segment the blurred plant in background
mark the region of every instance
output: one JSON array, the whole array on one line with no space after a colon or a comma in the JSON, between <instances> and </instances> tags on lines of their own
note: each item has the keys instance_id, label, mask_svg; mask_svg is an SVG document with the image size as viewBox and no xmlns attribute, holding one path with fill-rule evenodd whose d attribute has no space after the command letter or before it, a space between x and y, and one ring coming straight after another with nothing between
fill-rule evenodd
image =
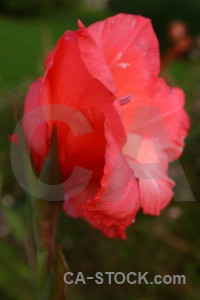
<instances>
[{"instance_id":1,"label":"blurred plant in background","mask_svg":"<svg viewBox=\"0 0 200 300\"><path fill-rule=\"evenodd\" d=\"M80 0L75 0L77 1L69 0L30 0L26 1L22 0L1 0L0 5L0 10L4 13L13 15L18 16L33 16L37 15L46 10L64 8L68 7L67 8L69 9L73 7L75 7L82 1Z\"/></svg>"},{"instance_id":2,"label":"blurred plant in background","mask_svg":"<svg viewBox=\"0 0 200 300\"><path fill-rule=\"evenodd\" d=\"M18 15L34 15L40 11L41 10L41 6L45 3L44 2L43 0L31 0L27 1L21 0L1 0L0 4L0 8L3 13Z\"/></svg>"}]
</instances>

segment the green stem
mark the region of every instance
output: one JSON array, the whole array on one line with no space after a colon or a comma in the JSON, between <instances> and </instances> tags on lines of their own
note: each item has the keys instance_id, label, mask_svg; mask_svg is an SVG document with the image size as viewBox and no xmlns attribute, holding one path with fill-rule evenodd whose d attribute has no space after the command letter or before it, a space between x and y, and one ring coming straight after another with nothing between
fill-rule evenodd
<instances>
[{"instance_id":1,"label":"green stem","mask_svg":"<svg viewBox=\"0 0 200 300\"><path fill-rule=\"evenodd\" d=\"M37 255L37 261L36 286L36 298L37 300L41 299L41 296L43 293L44 288L48 278L48 270L47 266L48 258L49 254L48 251L39 251Z\"/></svg>"},{"instance_id":2,"label":"green stem","mask_svg":"<svg viewBox=\"0 0 200 300\"><path fill-rule=\"evenodd\" d=\"M25 141L22 129L19 129L19 133L23 152L22 154L24 169L24 173L28 187L32 191L36 189L41 198L36 200L34 197L29 197L29 218L26 243L27 252L34 270L36 268L36 300L65 300L66 288L63 278L64 274L68 269L67 265L61 252L61 250L55 250L55 239L58 225L63 205L63 201L48 201L42 200L44 195L48 194L49 190L37 190L41 188L37 186L37 181L33 175L32 165ZM55 126L52 133L51 147L49 155L45 160L38 178L43 182L50 186L60 184L62 181L62 176L60 167L58 146L57 141L57 131ZM60 195L56 194L57 200L64 199L64 193L61 185Z\"/></svg>"},{"instance_id":3,"label":"green stem","mask_svg":"<svg viewBox=\"0 0 200 300\"><path fill-rule=\"evenodd\" d=\"M40 200L36 200L34 210L34 227L35 237L37 248L37 270L36 275L37 273L36 284L37 288L36 289L37 300L41 299L41 296L49 278L52 268L53 268L55 243L55 238L60 216L62 210L63 202L61 201L52 202ZM54 285L53 281L51 284ZM42 298L46 300L47 298Z\"/></svg>"}]
</instances>

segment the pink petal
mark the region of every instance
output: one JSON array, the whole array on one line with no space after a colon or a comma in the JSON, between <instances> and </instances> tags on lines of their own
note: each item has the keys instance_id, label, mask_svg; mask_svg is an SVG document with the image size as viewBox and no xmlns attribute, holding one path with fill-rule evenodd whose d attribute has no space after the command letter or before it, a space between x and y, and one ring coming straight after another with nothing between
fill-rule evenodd
<instances>
[{"instance_id":1,"label":"pink petal","mask_svg":"<svg viewBox=\"0 0 200 300\"><path fill-rule=\"evenodd\" d=\"M109 130L106 129L106 137L107 143L106 154L106 158L104 170L104 174L101 180L101 187L94 198L86 202L84 206L85 211L84 216L92 225L100 230L109 237L119 237L126 238L125 231L126 227L130 225L134 220L139 208L139 192L137 182L134 176L134 174L129 167L124 156L119 149Z\"/></svg>"},{"instance_id":2,"label":"pink petal","mask_svg":"<svg viewBox=\"0 0 200 300\"><path fill-rule=\"evenodd\" d=\"M146 97L146 89L148 95L151 88L151 79L158 75L160 66L159 47L156 35L155 34L150 20L140 16L120 14L102 21L92 24L88 29L93 36L93 37L102 48L107 62L110 67L115 80L119 97L122 98L132 95L132 100L128 105L124 105L123 108L126 126L130 125L129 116L130 111L133 111L134 103L138 101L142 98Z\"/></svg>"},{"instance_id":3,"label":"pink petal","mask_svg":"<svg viewBox=\"0 0 200 300\"><path fill-rule=\"evenodd\" d=\"M184 147L184 140L187 136L190 125L188 116L184 109L185 99L183 91L176 87L170 89L163 79L159 78L152 82L152 88L148 98L143 98L139 101L134 103L134 108L129 107L129 103L125 105L130 109L128 114L129 124L128 132L131 134L137 135L144 138L148 132L150 138L158 141L159 147L159 151L166 153L169 161L172 161L180 156ZM134 151L138 150L137 144L132 146ZM128 117L125 114L125 119ZM132 121L131 117L132 114Z\"/></svg>"},{"instance_id":4,"label":"pink petal","mask_svg":"<svg viewBox=\"0 0 200 300\"><path fill-rule=\"evenodd\" d=\"M173 197L172 189L175 183L167 177L169 160L173 160L180 156L184 145L183 140L187 135L189 128L189 119L184 109L184 94L180 89L176 88L170 89L162 79L157 79L152 86L152 92L148 100L142 99L141 103L135 109L133 116L132 123L129 129L128 139L123 151L130 165L139 181L141 197L141 205L145 213L158 215L161 209L165 207Z\"/></svg>"},{"instance_id":5,"label":"pink petal","mask_svg":"<svg viewBox=\"0 0 200 300\"><path fill-rule=\"evenodd\" d=\"M177 87L173 88L168 87L168 86L163 79L158 79L155 84L154 89L154 94L152 102L152 105L156 106L160 115L160 119L158 115L157 120L151 121L155 124L152 126L159 126L163 133L159 131L157 134L160 139L160 142L164 151L168 154L169 160L171 161L178 158L182 153L184 146L184 139L187 137L190 125L189 117L184 109L185 101L185 96L183 91ZM165 139L168 139L168 143L167 145ZM162 127L158 124L163 123ZM167 133L164 133L165 128Z\"/></svg>"},{"instance_id":6,"label":"pink petal","mask_svg":"<svg viewBox=\"0 0 200 300\"><path fill-rule=\"evenodd\" d=\"M153 179L141 179L139 180L139 184L141 195L141 206L143 209L144 214L159 215L161 210L165 208L169 203L173 197L172 187L176 184L168 178L164 179L155 179L151 178Z\"/></svg>"},{"instance_id":7,"label":"pink petal","mask_svg":"<svg viewBox=\"0 0 200 300\"><path fill-rule=\"evenodd\" d=\"M160 211L169 203L173 196L172 188L174 187L174 182L167 177L168 169L168 158L166 154L161 151L158 141L147 136L143 137L132 133L127 136L128 138L127 142L123 150L123 152L132 170L134 170L136 178L140 179L139 180L140 194L140 203L144 213L148 214L159 215Z\"/></svg>"},{"instance_id":8,"label":"pink petal","mask_svg":"<svg viewBox=\"0 0 200 300\"><path fill-rule=\"evenodd\" d=\"M86 28L85 27L81 21L78 21L79 29L79 47L81 54L82 59L91 75L93 77L97 79L105 85L111 92L116 93L116 87L114 79L111 71L108 65L104 55L103 48L98 44L90 33L88 29Z\"/></svg>"},{"instance_id":9,"label":"pink petal","mask_svg":"<svg viewBox=\"0 0 200 300\"><path fill-rule=\"evenodd\" d=\"M90 170L96 174L102 173L104 162L105 149L106 143L104 133L104 126L105 118L103 114L93 109L87 109L81 110L81 114L84 115L89 122L91 130L88 132L84 132L81 134L76 134L65 126L60 126L59 129L58 136L60 144L60 148L63 147L64 149L64 156L63 160L61 160L63 172L63 177L66 178L70 175L76 165L86 169Z\"/></svg>"}]
</instances>

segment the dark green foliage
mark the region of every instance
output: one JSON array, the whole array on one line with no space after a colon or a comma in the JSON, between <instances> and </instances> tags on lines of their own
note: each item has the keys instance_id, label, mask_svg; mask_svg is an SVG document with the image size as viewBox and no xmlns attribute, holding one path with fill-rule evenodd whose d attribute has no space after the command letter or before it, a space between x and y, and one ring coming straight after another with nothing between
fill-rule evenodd
<instances>
[{"instance_id":1,"label":"dark green foliage","mask_svg":"<svg viewBox=\"0 0 200 300\"><path fill-rule=\"evenodd\" d=\"M79 0L74 1L72 0L21 0L1 0L0 3L0 11L4 13L9 14L20 16L29 16L29 15L33 16L39 14L40 12L56 8L66 8L66 7L70 9L74 7L78 4Z\"/></svg>"},{"instance_id":2,"label":"dark green foliage","mask_svg":"<svg viewBox=\"0 0 200 300\"><path fill-rule=\"evenodd\" d=\"M34 15L40 12L42 8L44 0L26 0L28 1L20 0L1 0L0 8L2 12L17 15Z\"/></svg>"}]
</instances>

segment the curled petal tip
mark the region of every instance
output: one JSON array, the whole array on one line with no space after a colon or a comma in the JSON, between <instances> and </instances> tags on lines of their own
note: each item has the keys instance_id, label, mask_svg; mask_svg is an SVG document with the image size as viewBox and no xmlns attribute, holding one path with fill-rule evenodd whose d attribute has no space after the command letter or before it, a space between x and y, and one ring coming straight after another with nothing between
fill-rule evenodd
<instances>
[{"instance_id":1,"label":"curled petal tip","mask_svg":"<svg viewBox=\"0 0 200 300\"><path fill-rule=\"evenodd\" d=\"M83 23L79 18L77 23L79 28L82 29L80 28L85 28L84 24Z\"/></svg>"}]
</instances>

